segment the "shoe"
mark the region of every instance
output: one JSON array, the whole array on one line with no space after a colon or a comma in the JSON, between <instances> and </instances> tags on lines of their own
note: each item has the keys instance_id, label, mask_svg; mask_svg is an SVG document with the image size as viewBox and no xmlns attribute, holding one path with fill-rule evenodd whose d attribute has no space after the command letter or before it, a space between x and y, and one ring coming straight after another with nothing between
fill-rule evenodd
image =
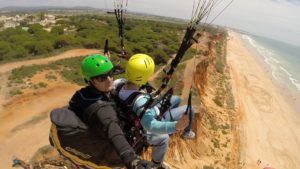
<instances>
[{"instance_id":1,"label":"shoe","mask_svg":"<svg viewBox=\"0 0 300 169\"><path fill-rule=\"evenodd\" d=\"M182 138L187 139L194 139L195 137L195 133L192 131L188 131L190 132L185 132L182 134Z\"/></svg>"}]
</instances>

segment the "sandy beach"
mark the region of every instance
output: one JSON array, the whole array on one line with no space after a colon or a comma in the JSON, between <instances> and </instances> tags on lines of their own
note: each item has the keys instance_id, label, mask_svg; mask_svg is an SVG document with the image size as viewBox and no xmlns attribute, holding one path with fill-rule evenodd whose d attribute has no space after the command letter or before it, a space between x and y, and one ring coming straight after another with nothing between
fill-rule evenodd
<instances>
[{"instance_id":1,"label":"sandy beach","mask_svg":"<svg viewBox=\"0 0 300 169\"><path fill-rule=\"evenodd\" d=\"M227 49L228 60L227 60L232 78L233 90L236 102L236 107L240 115L241 120L240 131L241 144L240 161L242 168L249 169L262 169L265 167L272 167L276 169L293 169L300 168L300 119L299 112L297 113L288 99L285 98L281 90L274 82L264 67L251 50L247 49L239 34L230 31Z\"/></svg>"}]
</instances>

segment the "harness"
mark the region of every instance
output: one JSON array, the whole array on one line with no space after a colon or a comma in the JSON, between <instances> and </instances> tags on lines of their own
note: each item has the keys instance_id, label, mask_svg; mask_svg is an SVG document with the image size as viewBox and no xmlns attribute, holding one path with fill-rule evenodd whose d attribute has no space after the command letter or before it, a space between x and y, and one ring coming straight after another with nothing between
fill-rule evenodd
<instances>
[{"instance_id":1,"label":"harness","mask_svg":"<svg viewBox=\"0 0 300 169\"><path fill-rule=\"evenodd\" d=\"M147 139L146 141L147 132L142 126L140 121L143 117L145 113L145 106L147 102L140 106L136 108L138 110L144 108L140 114L138 115L133 111L133 107L138 98L145 96L149 96L149 99L151 99L151 94L143 92L134 90L130 91L130 90L125 93L120 93L122 89L126 82L120 82L116 87L113 93L113 96L117 105L117 111L122 123L122 128L127 140L135 151L139 153L143 152L148 146ZM159 97L155 98L151 105L147 108L152 108L157 105L160 113L156 118L158 121L162 120L166 112L170 109L171 105L170 101L173 94L173 90L171 87L165 94ZM170 112L171 120L173 119Z\"/></svg>"},{"instance_id":2,"label":"harness","mask_svg":"<svg viewBox=\"0 0 300 169\"><path fill-rule=\"evenodd\" d=\"M146 139L146 134L147 136L146 130L144 130L140 122L140 120L143 116L144 115L137 116L135 112L133 112L132 107L133 109L133 105L139 96L145 95L145 93L138 91L133 91L125 98L123 98L119 97L120 92L123 87L125 83L120 83L116 88L114 94L113 92L113 96L117 105L116 107L121 123L121 128L122 128L126 138L128 142L132 147L137 154L140 154L145 151L148 147L149 146Z\"/></svg>"},{"instance_id":3,"label":"harness","mask_svg":"<svg viewBox=\"0 0 300 169\"><path fill-rule=\"evenodd\" d=\"M155 106L159 104L160 104L159 111L160 109L160 114L158 115L156 119L160 121L164 116L164 115L171 106L171 102L170 101L173 94L173 88L170 88L165 94L161 96L156 98L149 107L150 108ZM140 116L142 117L144 115L145 111L142 111L141 115ZM173 120L172 115L170 112L171 118L171 120ZM147 104L146 102L145 104Z\"/></svg>"},{"instance_id":4,"label":"harness","mask_svg":"<svg viewBox=\"0 0 300 169\"><path fill-rule=\"evenodd\" d=\"M51 123L51 127L49 137L50 144L56 148L59 153L76 165L84 168L103 169L111 169L111 167L107 167L99 157L99 152L93 153L95 152L89 151L94 149L99 142L99 136L89 130L89 127L83 122L81 120L74 112L67 107L57 108L51 111L50 115ZM80 145L78 141L74 141L74 137L80 138Z\"/></svg>"}]
</instances>

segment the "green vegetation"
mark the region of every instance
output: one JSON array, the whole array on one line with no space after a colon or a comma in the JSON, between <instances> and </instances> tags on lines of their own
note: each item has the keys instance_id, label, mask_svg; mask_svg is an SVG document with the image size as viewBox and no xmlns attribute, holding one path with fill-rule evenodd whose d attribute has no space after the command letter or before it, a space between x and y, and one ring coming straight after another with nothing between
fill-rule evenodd
<instances>
[{"instance_id":1,"label":"green vegetation","mask_svg":"<svg viewBox=\"0 0 300 169\"><path fill-rule=\"evenodd\" d=\"M192 59L196 54L197 56L197 52L198 53L196 49L191 48L187 50L185 54L182 58L181 62L183 62L187 60Z\"/></svg>"},{"instance_id":2,"label":"green vegetation","mask_svg":"<svg viewBox=\"0 0 300 169\"><path fill-rule=\"evenodd\" d=\"M213 144L215 148L220 148L220 144L218 139L214 138L215 139L212 139Z\"/></svg>"},{"instance_id":3,"label":"green vegetation","mask_svg":"<svg viewBox=\"0 0 300 169\"><path fill-rule=\"evenodd\" d=\"M43 82L39 82L39 83L33 85L32 87L35 89L46 88L48 85L47 84Z\"/></svg>"},{"instance_id":4,"label":"green vegetation","mask_svg":"<svg viewBox=\"0 0 300 169\"><path fill-rule=\"evenodd\" d=\"M15 95L19 95L23 93L20 89L14 89L10 91L10 95L14 96Z\"/></svg>"},{"instance_id":5,"label":"green vegetation","mask_svg":"<svg viewBox=\"0 0 300 169\"><path fill-rule=\"evenodd\" d=\"M214 167L205 165L204 164L203 169L214 169Z\"/></svg>"},{"instance_id":6,"label":"green vegetation","mask_svg":"<svg viewBox=\"0 0 300 169\"><path fill-rule=\"evenodd\" d=\"M228 156L225 157L226 162L229 162L230 161L230 157Z\"/></svg>"},{"instance_id":7,"label":"green vegetation","mask_svg":"<svg viewBox=\"0 0 300 169\"><path fill-rule=\"evenodd\" d=\"M224 38L223 41L217 42L216 47L217 56L216 63L216 67L215 67L217 72L222 74L223 72L224 74L224 70L226 63L225 52L224 54L223 49L225 44L224 43Z\"/></svg>"},{"instance_id":8,"label":"green vegetation","mask_svg":"<svg viewBox=\"0 0 300 169\"><path fill-rule=\"evenodd\" d=\"M226 67L227 63L226 62L226 44L227 46L226 39L226 35L224 34L220 41L217 42L215 47L217 55L216 60L215 68L217 73L219 74L217 79L216 80L217 86L217 90L214 98L213 99L213 100L217 106L222 107L226 106L225 107L230 109L234 109L234 99L233 95L231 91L231 86L229 82L230 77L229 77L228 73L225 72L227 68Z\"/></svg>"},{"instance_id":9,"label":"green vegetation","mask_svg":"<svg viewBox=\"0 0 300 169\"><path fill-rule=\"evenodd\" d=\"M44 65L35 65L31 66L23 66L19 68L15 69L13 69L11 74L8 79L13 83L18 83L16 84L20 83L18 84L24 83L24 79L26 78L30 78L34 75L39 71L43 70Z\"/></svg>"},{"instance_id":10,"label":"green vegetation","mask_svg":"<svg viewBox=\"0 0 300 169\"><path fill-rule=\"evenodd\" d=\"M221 107L223 107L223 100L221 96L220 95L216 95L213 100L216 104L217 105Z\"/></svg>"},{"instance_id":11,"label":"green vegetation","mask_svg":"<svg viewBox=\"0 0 300 169\"><path fill-rule=\"evenodd\" d=\"M51 74L46 74L45 77L46 79L51 80L56 80L57 78L57 77Z\"/></svg>"},{"instance_id":12,"label":"green vegetation","mask_svg":"<svg viewBox=\"0 0 300 169\"><path fill-rule=\"evenodd\" d=\"M232 91L231 85L228 83L225 85L225 90L229 92L227 93L226 98L226 102L225 100L227 107L228 108L233 110L235 107L235 102L234 97Z\"/></svg>"},{"instance_id":13,"label":"green vegetation","mask_svg":"<svg viewBox=\"0 0 300 169\"><path fill-rule=\"evenodd\" d=\"M211 130L216 131L221 130L222 134L228 134L228 131L231 129L229 124L217 124L217 122L215 118L210 118L209 121L210 129L213 129Z\"/></svg>"},{"instance_id":14,"label":"green vegetation","mask_svg":"<svg viewBox=\"0 0 300 169\"><path fill-rule=\"evenodd\" d=\"M4 25L4 21L0 21L0 27L1 29Z\"/></svg>"},{"instance_id":15,"label":"green vegetation","mask_svg":"<svg viewBox=\"0 0 300 169\"><path fill-rule=\"evenodd\" d=\"M92 48L103 49L105 39L109 39L109 50L113 53L120 53L118 31L118 27L114 17L112 16L88 15L81 15L77 16L72 16L61 18L64 20L59 20L56 26L52 27L51 32L45 31L41 25L37 24L28 25L28 30L22 29L22 26L14 28L9 28L1 32L0 33L0 64L17 60L33 59L33 58L49 56L53 52L74 48ZM185 29L185 25L176 23L165 23L165 22L141 20L131 18L127 18L125 29L125 49L129 55L136 53L147 53L152 56L157 64L166 63L170 56L176 53L181 41L181 37L180 32ZM39 17L43 17L43 13L41 13Z\"/></svg>"},{"instance_id":16,"label":"green vegetation","mask_svg":"<svg viewBox=\"0 0 300 169\"><path fill-rule=\"evenodd\" d=\"M13 83L24 83L24 79L34 77L32 76L38 72L39 72L47 70L55 70L59 72L67 81L72 82L79 84L83 84L82 78L80 74L80 68L81 62L84 57L82 56L80 57L70 58L57 61L50 63L52 64L44 65L23 66L21 67L13 70L9 78L9 80ZM55 78L52 76L46 75L46 78Z\"/></svg>"},{"instance_id":17,"label":"green vegetation","mask_svg":"<svg viewBox=\"0 0 300 169\"><path fill-rule=\"evenodd\" d=\"M113 16L87 15L78 15L76 16L59 16L56 26L52 27L50 32L45 31L42 26L37 24L29 25L27 31L19 27L14 29L10 28L0 33L0 64L3 63L18 60L29 59L48 56L54 53L60 52L69 49L81 47L88 48L98 48L103 49L105 38L109 39L109 48L113 62L118 64L123 69L128 61L118 56L120 52L118 32L118 26ZM142 20L128 17L126 22L125 31L125 50L130 55L136 53L146 53L153 57L156 63L158 68L165 64L177 51L180 45L184 30L186 25L178 23L170 23L148 20ZM49 70L53 70L59 73L66 81L80 85L85 85L80 73L80 64L83 58L81 57L60 60L47 65L24 66L20 68L13 70L9 78L10 82L9 86L16 84L27 84L34 88L42 88L47 86L47 84L32 84L25 81L38 72ZM180 95L183 87L183 71L185 68L185 64L179 64L168 86L174 87L174 94ZM191 58L201 51L191 48L186 53L182 58L182 62ZM160 86L164 73L162 73L155 80L154 85L156 88ZM48 73L45 78L49 80L55 80L57 77ZM124 77L124 74L120 74L116 78ZM193 96L198 95L194 91ZM41 12L40 17L44 16Z\"/></svg>"},{"instance_id":18,"label":"green vegetation","mask_svg":"<svg viewBox=\"0 0 300 169\"><path fill-rule=\"evenodd\" d=\"M216 120L214 118L210 118L212 119L209 119L209 123L212 130L217 131L218 129L218 125L217 127Z\"/></svg>"},{"instance_id":19,"label":"green vegetation","mask_svg":"<svg viewBox=\"0 0 300 169\"><path fill-rule=\"evenodd\" d=\"M213 36L216 35L220 32L220 28L211 26L209 25L202 25L202 30L204 30L209 33L211 33L209 34Z\"/></svg>"}]
</instances>

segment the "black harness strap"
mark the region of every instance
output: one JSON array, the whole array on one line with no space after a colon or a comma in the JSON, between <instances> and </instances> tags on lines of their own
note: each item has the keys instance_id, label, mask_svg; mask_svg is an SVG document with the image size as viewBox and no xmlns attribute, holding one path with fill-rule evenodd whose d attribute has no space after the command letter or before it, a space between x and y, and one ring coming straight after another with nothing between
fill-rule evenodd
<instances>
[{"instance_id":1,"label":"black harness strap","mask_svg":"<svg viewBox=\"0 0 300 169\"><path fill-rule=\"evenodd\" d=\"M171 105L170 101L173 94L173 88L170 88L163 96L158 98L154 100L152 104L151 103L150 108L156 106L157 104L161 104L160 111L160 113L158 117L157 116L157 120L161 120L164 116L167 111L171 106ZM173 119L170 111L171 119L172 121ZM141 112L144 113L145 113L145 111Z\"/></svg>"},{"instance_id":2,"label":"black harness strap","mask_svg":"<svg viewBox=\"0 0 300 169\"><path fill-rule=\"evenodd\" d=\"M192 96L192 94L191 90L189 91L188 104L185 112L186 116L188 113L191 114L192 108L191 100Z\"/></svg>"},{"instance_id":3,"label":"black harness strap","mask_svg":"<svg viewBox=\"0 0 300 169\"><path fill-rule=\"evenodd\" d=\"M137 154L139 154L143 152L147 149L148 145L146 138L146 132L141 125L140 120L142 116L138 117L134 111L133 113L132 107L136 100L140 95L144 95L146 94L139 91L137 91L132 93L124 100L122 100L119 96L119 94L125 83L121 84L119 84L116 88L114 93L113 94L114 97L118 106L120 119L121 118L124 122L122 130L123 129L127 140L130 144ZM144 105L142 105L140 108L144 107Z\"/></svg>"},{"instance_id":4,"label":"black harness strap","mask_svg":"<svg viewBox=\"0 0 300 169\"><path fill-rule=\"evenodd\" d=\"M108 39L105 40L104 51L104 55L110 58L109 46Z\"/></svg>"}]
</instances>

